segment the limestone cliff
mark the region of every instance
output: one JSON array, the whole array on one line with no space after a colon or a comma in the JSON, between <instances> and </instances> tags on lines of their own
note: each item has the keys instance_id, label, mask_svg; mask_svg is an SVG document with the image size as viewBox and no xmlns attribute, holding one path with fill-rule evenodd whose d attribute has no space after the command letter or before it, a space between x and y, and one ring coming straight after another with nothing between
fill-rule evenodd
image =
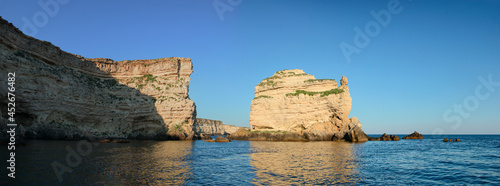
<instances>
[{"instance_id":1,"label":"limestone cliff","mask_svg":"<svg viewBox=\"0 0 500 186\"><path fill-rule=\"evenodd\" d=\"M352 101L347 84L347 78L343 75L340 88L335 80L331 79L317 79L312 75L307 74L300 70L283 70L277 72L272 76L265 79L255 87L255 97L251 104L250 123L252 130L256 131L281 132L289 132L302 134L309 140L368 141L367 137L361 129L361 125L359 121L356 117L349 118Z\"/></svg>"},{"instance_id":2,"label":"limestone cliff","mask_svg":"<svg viewBox=\"0 0 500 186\"><path fill-rule=\"evenodd\" d=\"M193 137L194 133L192 129L196 116L196 108L194 102L188 98L188 89L193 66L190 59L177 57L146 60L136 60L114 61L110 59L102 58L91 59L68 53L46 41L41 41L24 34L8 22L0 18L0 76L0 85L7 85L7 73L12 72L16 75L15 87L16 103L16 123L20 125L19 130L28 137L35 138L74 139L89 137L108 138L189 139ZM1 105L6 105L7 86L0 86L0 99ZM7 112L2 112L2 122L7 116ZM6 111L6 107L2 107L1 111Z\"/></svg>"},{"instance_id":3,"label":"limestone cliff","mask_svg":"<svg viewBox=\"0 0 500 186\"><path fill-rule=\"evenodd\" d=\"M236 126L223 124L222 121L217 120L213 120L200 118L196 118L196 121L194 125L194 130L196 134L211 135L224 135L234 133L238 130L241 129L249 129L246 127L238 127Z\"/></svg>"}]
</instances>

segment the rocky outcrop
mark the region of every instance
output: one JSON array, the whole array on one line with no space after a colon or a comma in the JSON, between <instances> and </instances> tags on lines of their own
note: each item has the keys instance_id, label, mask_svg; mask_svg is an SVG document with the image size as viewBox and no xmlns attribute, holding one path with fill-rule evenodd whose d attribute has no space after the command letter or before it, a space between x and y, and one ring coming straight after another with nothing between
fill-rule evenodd
<instances>
[{"instance_id":1,"label":"rocky outcrop","mask_svg":"<svg viewBox=\"0 0 500 186\"><path fill-rule=\"evenodd\" d=\"M236 132L229 135L228 136L229 139L234 140L243 140L264 141L309 141L309 137L307 133L301 134L293 132L271 131L261 131L255 130L241 129Z\"/></svg>"},{"instance_id":2,"label":"rocky outcrop","mask_svg":"<svg viewBox=\"0 0 500 186\"><path fill-rule=\"evenodd\" d=\"M443 141L444 142L460 142L461 140L457 138L455 140L451 139L448 140L446 137Z\"/></svg>"},{"instance_id":3,"label":"rocky outcrop","mask_svg":"<svg viewBox=\"0 0 500 186\"><path fill-rule=\"evenodd\" d=\"M399 136L393 135L387 135L385 132L381 137L377 138L373 137L368 137L369 141L398 141L400 140Z\"/></svg>"},{"instance_id":4,"label":"rocky outcrop","mask_svg":"<svg viewBox=\"0 0 500 186\"><path fill-rule=\"evenodd\" d=\"M222 123L222 121L217 120L213 120L200 118L196 118L196 121L194 125L194 130L196 134L205 135L209 136L212 135L225 135L233 133L240 129L249 129L246 127L239 127L231 125L226 125Z\"/></svg>"},{"instance_id":5,"label":"rocky outcrop","mask_svg":"<svg viewBox=\"0 0 500 186\"><path fill-rule=\"evenodd\" d=\"M423 139L423 135L419 133L416 131L415 132L411 134L404 137L402 138L405 139Z\"/></svg>"},{"instance_id":6,"label":"rocky outcrop","mask_svg":"<svg viewBox=\"0 0 500 186\"><path fill-rule=\"evenodd\" d=\"M210 140L205 140L205 142L230 142L232 141L227 138L220 136L219 136L214 139L216 140L208 139Z\"/></svg>"},{"instance_id":7,"label":"rocky outcrop","mask_svg":"<svg viewBox=\"0 0 500 186\"><path fill-rule=\"evenodd\" d=\"M24 34L7 21L0 19L0 74L5 75L10 72L15 73L16 77L15 85L16 105L16 111L15 118L19 128L29 138L72 139L89 138L137 138L160 139L191 139L194 135L193 126L196 116L196 110L194 102L188 98L188 89L193 66L190 59L177 57L145 60L134 60L114 61L110 59L100 58L91 59L65 52L48 42L38 40ZM2 105L6 105L7 86L0 86L0 101ZM0 78L0 84L7 85L7 78ZM7 113L2 112L2 121L6 121Z\"/></svg>"},{"instance_id":8,"label":"rocky outcrop","mask_svg":"<svg viewBox=\"0 0 500 186\"><path fill-rule=\"evenodd\" d=\"M359 121L356 117L349 118L352 101L349 91L347 78L343 75L340 88L336 80L330 79L317 79L312 75L307 74L300 70L284 70L276 72L273 76L265 79L255 87L255 97L251 103L250 124L253 131L286 132L294 133L301 136L300 139L313 140L359 141L367 141L368 138L361 129L361 125Z\"/></svg>"}]
</instances>

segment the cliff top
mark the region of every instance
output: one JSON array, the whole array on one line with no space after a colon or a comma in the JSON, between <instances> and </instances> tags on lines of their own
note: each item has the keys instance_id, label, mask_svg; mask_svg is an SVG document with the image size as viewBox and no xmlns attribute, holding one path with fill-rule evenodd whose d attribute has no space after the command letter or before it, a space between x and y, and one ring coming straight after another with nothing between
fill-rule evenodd
<instances>
[{"instance_id":1,"label":"cliff top","mask_svg":"<svg viewBox=\"0 0 500 186\"><path fill-rule=\"evenodd\" d=\"M72 68L81 72L104 78L116 77L120 78L137 77L145 74L164 75L172 71L172 69L177 69L179 76L189 76L192 72L192 64L190 58L185 58L177 57L153 59L114 61L108 58L87 58L64 51L50 42L39 40L30 36L26 35L12 24L0 17L0 43L13 50L17 50L21 52L26 53L50 65L63 65Z\"/></svg>"},{"instance_id":2,"label":"cliff top","mask_svg":"<svg viewBox=\"0 0 500 186\"><path fill-rule=\"evenodd\" d=\"M297 91L318 92L322 92L327 91L338 88L337 80L333 79L317 79L312 75L307 74L303 70L299 69L293 69L291 70L284 70L278 71L270 77L266 78L258 84L255 88L255 97L263 96L267 96L271 97L276 96L284 96L290 93L294 93Z\"/></svg>"}]
</instances>

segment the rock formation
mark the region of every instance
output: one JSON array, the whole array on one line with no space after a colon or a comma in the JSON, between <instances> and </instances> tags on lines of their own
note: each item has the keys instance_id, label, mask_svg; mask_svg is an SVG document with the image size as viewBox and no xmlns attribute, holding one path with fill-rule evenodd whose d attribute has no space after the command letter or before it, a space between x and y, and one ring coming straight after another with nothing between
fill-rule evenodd
<instances>
[{"instance_id":1,"label":"rock formation","mask_svg":"<svg viewBox=\"0 0 500 186\"><path fill-rule=\"evenodd\" d=\"M15 118L22 135L32 138L75 139L94 137L99 138L137 138L160 139L190 139L194 136L193 126L196 116L195 103L188 97L188 89L193 66L190 59L177 57L145 60L134 60L114 61L110 59L100 58L91 59L68 53L46 41L41 41L24 34L8 22L0 18L0 74L5 77L10 71L16 74L15 86L16 104L16 111ZM0 86L0 101L2 105L7 105L7 86ZM7 117L7 112L2 112L1 123L3 127ZM1 77L0 84L7 85L7 78Z\"/></svg>"},{"instance_id":2,"label":"rock formation","mask_svg":"<svg viewBox=\"0 0 500 186\"><path fill-rule=\"evenodd\" d=\"M247 127L239 127L231 125L226 125L222 123L222 121L217 120L213 120L200 118L196 118L196 121L194 125L194 132L197 134L210 136L213 135L225 135L233 133L240 129L247 129Z\"/></svg>"},{"instance_id":3,"label":"rock formation","mask_svg":"<svg viewBox=\"0 0 500 186\"><path fill-rule=\"evenodd\" d=\"M398 141L400 140L399 136L393 135L387 135L385 132L381 137L377 138L373 137L368 137L369 141Z\"/></svg>"},{"instance_id":4,"label":"rock formation","mask_svg":"<svg viewBox=\"0 0 500 186\"><path fill-rule=\"evenodd\" d=\"M461 140L457 138L455 140L451 139L448 140L446 137L443 141L444 142L460 142Z\"/></svg>"},{"instance_id":5,"label":"rock formation","mask_svg":"<svg viewBox=\"0 0 500 186\"><path fill-rule=\"evenodd\" d=\"M208 139L210 140L205 140L205 142L230 142L232 141L224 137L220 136L219 136L214 139L216 140Z\"/></svg>"},{"instance_id":6,"label":"rock formation","mask_svg":"<svg viewBox=\"0 0 500 186\"><path fill-rule=\"evenodd\" d=\"M366 135L361 129L361 125L359 121L356 117L348 118L351 108L352 100L349 93L347 78L343 75L340 88L336 80L330 79L317 79L312 75L307 74L300 70L284 70L276 72L273 76L265 79L255 87L255 97L251 103L250 124L253 132L267 131L274 136L283 136L278 132L287 132L297 134L308 140L367 141L368 139ZM243 135L243 131L237 134ZM247 136L256 134L244 134ZM237 138L236 134L231 137Z\"/></svg>"},{"instance_id":7,"label":"rock formation","mask_svg":"<svg viewBox=\"0 0 500 186\"><path fill-rule=\"evenodd\" d=\"M423 135L419 133L416 131L415 132L407 136L403 137L403 139L423 139Z\"/></svg>"}]
</instances>

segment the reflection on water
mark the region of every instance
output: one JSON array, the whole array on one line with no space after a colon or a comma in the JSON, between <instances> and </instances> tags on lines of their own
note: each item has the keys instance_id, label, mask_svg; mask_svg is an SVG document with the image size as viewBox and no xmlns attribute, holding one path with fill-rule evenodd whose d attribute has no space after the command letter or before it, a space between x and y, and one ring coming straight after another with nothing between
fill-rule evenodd
<instances>
[{"instance_id":1,"label":"reflection on water","mask_svg":"<svg viewBox=\"0 0 500 186\"><path fill-rule=\"evenodd\" d=\"M255 169L256 176L252 181L253 184L273 185L308 184L327 184L354 183L358 183L358 160L356 160L356 153L352 150L356 144L337 142L277 142L255 141L250 141L250 145L254 153L251 154L251 164Z\"/></svg>"},{"instance_id":2,"label":"reflection on water","mask_svg":"<svg viewBox=\"0 0 500 186\"><path fill-rule=\"evenodd\" d=\"M133 184L173 184L177 185L185 183L191 176L191 169L186 158L191 151L192 146L192 142L186 141L167 141L163 142L137 142L133 144L117 148L110 148L101 152L101 155L93 159L83 167L83 171L73 174L90 174L87 176L95 176L101 178L92 183L105 185L114 184L130 185ZM102 144L105 145L123 145L121 144ZM94 173L99 172L97 176Z\"/></svg>"},{"instance_id":3,"label":"reflection on water","mask_svg":"<svg viewBox=\"0 0 500 186\"><path fill-rule=\"evenodd\" d=\"M189 160L187 160L191 152L193 145L193 141L138 141L134 140L130 143L122 144L111 143L99 144L93 147L90 154L82 157L81 163L74 167L69 167L73 171L63 173L63 183L59 181L51 165L55 161L67 166L66 159L67 152L65 147L70 147L76 149L78 141L33 140L28 140L26 146L22 146L16 147L16 180L0 179L0 185L12 184L17 185L119 185L142 185L146 184L153 185L180 185L185 184L192 174ZM2 154L2 159L6 159L4 151L0 151ZM5 171L2 169L2 175L6 175Z\"/></svg>"},{"instance_id":4,"label":"reflection on water","mask_svg":"<svg viewBox=\"0 0 500 186\"><path fill-rule=\"evenodd\" d=\"M16 146L16 180L7 179L6 159L8 155L7 148L0 148L0 159L5 162L0 170L0 185L211 185L328 185L332 184L365 185L398 185L483 184L500 185L500 147L500 135L492 136L465 136L445 136L449 139L459 138L464 142L456 143L444 143L441 136L424 136L423 140L375 141L360 143L334 142L277 142L255 141L235 141L228 143L209 143L201 141L134 141L124 144L109 143L96 145L88 156L83 156L80 163L72 169L72 173L64 173L62 184L58 180L50 164L55 161L66 165L67 147L76 148L79 141L27 140L27 146Z\"/></svg>"}]
</instances>

